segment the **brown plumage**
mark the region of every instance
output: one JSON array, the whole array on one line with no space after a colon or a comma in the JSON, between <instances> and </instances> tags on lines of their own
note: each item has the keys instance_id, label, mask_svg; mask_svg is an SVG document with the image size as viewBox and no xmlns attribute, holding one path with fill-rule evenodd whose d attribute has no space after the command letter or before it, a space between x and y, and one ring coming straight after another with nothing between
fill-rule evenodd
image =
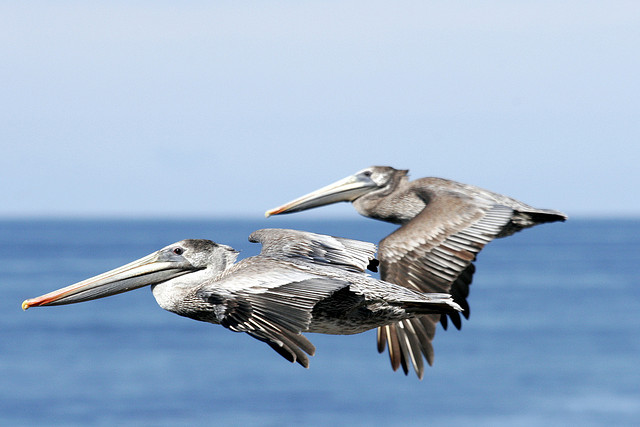
<instances>
[{"instance_id":1,"label":"brown plumage","mask_svg":"<svg viewBox=\"0 0 640 427\"><path fill-rule=\"evenodd\" d=\"M506 237L518 231L538 224L566 220L566 215L555 210L537 209L512 198L477 187L439 178L425 178L409 181L406 170L398 170L391 167L374 166L267 212L267 215L295 212L339 201L351 201L359 213L368 217L402 225L380 242L378 254L381 279L421 292L448 292L464 310L463 315L468 318L469 312L467 297L475 268L473 263L479 251L494 238ZM388 347L393 370L402 366L406 375L411 364L421 379L424 371L422 356L432 365L434 354L432 345L436 324L440 321L446 330L448 322L446 315L435 314L414 317L378 328L378 349L381 353ZM458 312L449 314L449 318L458 330L461 326L461 319Z\"/></svg>"}]
</instances>

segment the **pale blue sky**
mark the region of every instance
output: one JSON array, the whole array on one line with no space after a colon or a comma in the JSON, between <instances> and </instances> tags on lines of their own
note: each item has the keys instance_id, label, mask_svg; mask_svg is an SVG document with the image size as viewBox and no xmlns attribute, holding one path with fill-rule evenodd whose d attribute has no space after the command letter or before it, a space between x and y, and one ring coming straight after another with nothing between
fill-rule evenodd
<instances>
[{"instance_id":1,"label":"pale blue sky","mask_svg":"<svg viewBox=\"0 0 640 427\"><path fill-rule=\"evenodd\" d=\"M439 176L477 185L515 197L536 206L560 209L571 215L640 215L640 6L637 1L290 1L239 1L191 2L151 1L70 2L3 1L0 5L0 144L0 216L110 216L217 217L231 215L260 219L265 210L375 163L410 169L413 177ZM348 205L315 210L308 215L356 215Z\"/></svg>"}]
</instances>

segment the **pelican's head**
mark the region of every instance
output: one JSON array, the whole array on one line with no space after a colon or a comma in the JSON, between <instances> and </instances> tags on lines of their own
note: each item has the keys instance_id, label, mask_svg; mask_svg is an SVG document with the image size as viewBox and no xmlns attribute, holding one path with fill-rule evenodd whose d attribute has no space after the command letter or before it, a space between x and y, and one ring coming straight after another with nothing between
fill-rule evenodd
<instances>
[{"instance_id":1,"label":"pelican's head","mask_svg":"<svg viewBox=\"0 0 640 427\"><path fill-rule=\"evenodd\" d=\"M314 191L278 207L267 211L264 216L268 217L272 215L296 212L338 202L344 201L353 202L364 195L374 193L386 193L394 188L401 178L405 177L408 171L406 170L398 170L388 166L371 166L360 171L353 175L349 176L322 188Z\"/></svg>"},{"instance_id":2,"label":"pelican's head","mask_svg":"<svg viewBox=\"0 0 640 427\"><path fill-rule=\"evenodd\" d=\"M208 240L194 239L188 239L167 246L149 255L118 268L55 291L23 302L21 307L25 310L31 307L71 304L105 297L128 291L148 285L157 285L181 276L209 269L220 271L224 270L228 264L233 262L237 256L237 252L225 245L220 245Z\"/></svg>"}]
</instances>

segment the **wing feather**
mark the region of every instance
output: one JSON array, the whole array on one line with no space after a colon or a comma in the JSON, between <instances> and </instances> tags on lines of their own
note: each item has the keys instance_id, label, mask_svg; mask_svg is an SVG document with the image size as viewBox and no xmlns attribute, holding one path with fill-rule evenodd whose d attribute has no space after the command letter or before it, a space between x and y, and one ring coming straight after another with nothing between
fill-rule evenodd
<instances>
[{"instance_id":1,"label":"wing feather","mask_svg":"<svg viewBox=\"0 0 640 427\"><path fill-rule=\"evenodd\" d=\"M347 287L350 283L334 279L317 277L307 273L306 279L286 282L285 275L275 269L267 269L260 280L254 279L257 285L251 290L240 290L236 287L227 286L227 281L238 280L243 277L241 269L235 272L233 278L220 280L202 288L197 295L215 306L214 311L221 325L233 331L244 332L257 339L266 343L289 361L298 363L305 367L309 367L309 360L307 356L315 354L315 346L301 333L308 330L311 321L311 314L315 305L338 290ZM272 277L271 287L266 287L261 281L265 280L265 275ZM300 274L294 274L295 279L300 279ZM248 277L243 278L246 286Z\"/></svg>"},{"instance_id":2,"label":"wing feather","mask_svg":"<svg viewBox=\"0 0 640 427\"><path fill-rule=\"evenodd\" d=\"M375 259L376 245L372 243L296 230L278 229L263 229L253 232L249 237L250 242L258 242L262 244L262 250L260 255L292 260L300 259L317 263L330 265L351 271L364 272Z\"/></svg>"},{"instance_id":3,"label":"wing feather","mask_svg":"<svg viewBox=\"0 0 640 427\"><path fill-rule=\"evenodd\" d=\"M412 220L381 241L379 254L381 279L421 292L451 293L454 300L464 308L463 315L468 318L468 304L466 300L475 268L473 264L477 254L485 245L498 236L503 228L511 221L513 210L508 207L451 194L444 194L432 199L425 209ZM402 321L393 326L378 329L378 350L382 352L387 344L390 348L392 367L396 370L403 361L410 360L418 376L422 378L424 367L421 357L417 357L421 352L431 366L433 362L433 348L431 342L434 336L436 323L440 320L446 330L447 316L435 314ZM448 317L459 330L461 324L460 314L452 312ZM389 343L398 343L392 348Z\"/></svg>"}]
</instances>

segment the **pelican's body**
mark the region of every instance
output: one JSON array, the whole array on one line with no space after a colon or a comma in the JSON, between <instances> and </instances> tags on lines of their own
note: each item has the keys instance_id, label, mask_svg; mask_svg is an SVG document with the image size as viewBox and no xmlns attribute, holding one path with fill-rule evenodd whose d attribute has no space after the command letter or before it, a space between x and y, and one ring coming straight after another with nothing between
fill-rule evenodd
<instances>
[{"instance_id":1,"label":"pelican's body","mask_svg":"<svg viewBox=\"0 0 640 427\"><path fill-rule=\"evenodd\" d=\"M295 212L341 201L350 201L359 213L367 217L402 225L379 243L380 272L382 280L400 285L419 292L440 292L451 293L455 301L464 309L463 314L468 318L469 308L466 299L475 268L473 262L478 252L493 239L508 236L523 229L545 222L564 221L567 217L559 211L534 208L515 199L473 186L439 178L425 178L409 181L407 171L381 166L373 166L265 213L269 215ZM397 369L401 364L406 374L410 360L420 378L423 374L422 354L431 365L433 361L433 349L431 343L438 320L447 328L447 317L436 314L401 321L378 329L378 349L382 352L388 344L393 369ZM456 327L461 328L459 313L448 314Z\"/></svg>"},{"instance_id":2,"label":"pelican's body","mask_svg":"<svg viewBox=\"0 0 640 427\"><path fill-rule=\"evenodd\" d=\"M460 309L447 294L427 295L369 277L364 270L374 262L375 244L291 230L266 229L253 232L249 240L262 243L263 249L259 255L236 262L237 252L230 247L207 240L184 240L124 266L23 303L24 309L34 306L69 304L104 297L150 284L157 303L166 310L197 320L218 324L237 332L244 332L268 344L284 357L308 367L307 354L312 355L316 349L301 332L316 332L328 334L354 334L396 321L427 313L444 313Z\"/></svg>"}]
</instances>

